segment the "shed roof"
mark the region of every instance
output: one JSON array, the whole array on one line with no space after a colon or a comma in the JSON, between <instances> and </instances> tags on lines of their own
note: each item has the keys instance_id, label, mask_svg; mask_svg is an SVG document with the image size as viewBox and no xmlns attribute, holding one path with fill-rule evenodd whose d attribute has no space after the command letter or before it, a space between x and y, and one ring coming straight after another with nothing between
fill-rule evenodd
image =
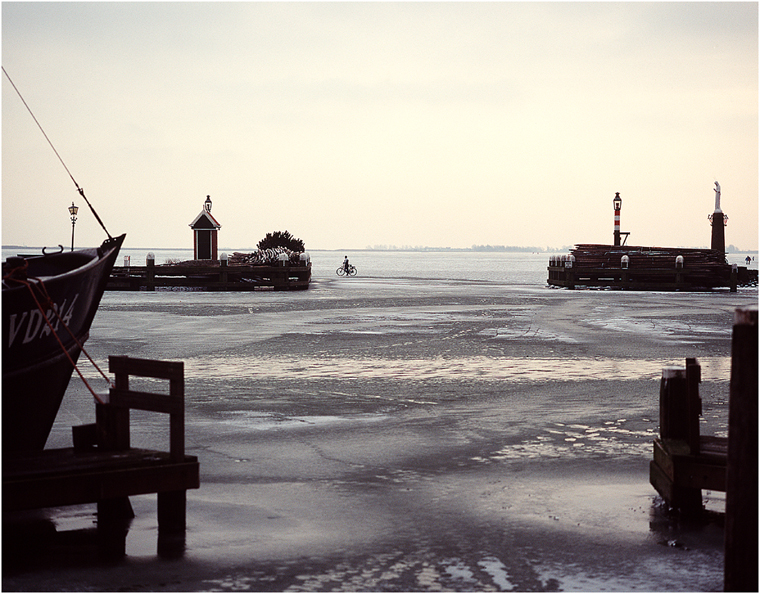
<instances>
[{"instance_id":1,"label":"shed roof","mask_svg":"<svg viewBox=\"0 0 760 594\"><path fill-rule=\"evenodd\" d=\"M220 229L221 225L204 207L201 211L189 226L194 229Z\"/></svg>"}]
</instances>

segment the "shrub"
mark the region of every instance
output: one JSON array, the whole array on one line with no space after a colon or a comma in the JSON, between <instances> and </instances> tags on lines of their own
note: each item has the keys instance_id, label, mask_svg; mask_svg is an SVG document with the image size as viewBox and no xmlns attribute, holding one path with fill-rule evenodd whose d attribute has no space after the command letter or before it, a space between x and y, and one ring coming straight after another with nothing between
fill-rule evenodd
<instances>
[{"instance_id":1,"label":"shrub","mask_svg":"<svg viewBox=\"0 0 760 594\"><path fill-rule=\"evenodd\" d=\"M284 232L278 231L269 233L261 240L257 243L257 248L261 250L265 250L270 248L283 247L296 252L304 252L304 242L300 239L294 237L287 230Z\"/></svg>"}]
</instances>

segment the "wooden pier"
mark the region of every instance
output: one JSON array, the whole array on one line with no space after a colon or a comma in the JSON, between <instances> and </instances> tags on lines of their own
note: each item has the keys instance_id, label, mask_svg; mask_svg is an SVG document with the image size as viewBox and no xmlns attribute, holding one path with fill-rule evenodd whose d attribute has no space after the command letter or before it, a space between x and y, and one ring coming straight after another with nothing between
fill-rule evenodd
<instances>
[{"instance_id":1,"label":"wooden pier","mask_svg":"<svg viewBox=\"0 0 760 594\"><path fill-rule=\"evenodd\" d=\"M631 246L618 246L591 244L578 244L569 255L552 257L549 262L547 284L572 289L580 286L610 288L626 290L671 291L705 290L721 287L728 287L735 292L738 286L757 285L757 270L749 270L745 267L732 266L727 263L722 251L707 249L689 249Z\"/></svg>"},{"instance_id":2,"label":"wooden pier","mask_svg":"<svg viewBox=\"0 0 760 594\"><path fill-rule=\"evenodd\" d=\"M3 490L2 507L4 512L93 503L97 503L98 534L109 555L123 555L126 535L125 523L133 516L128 496L157 493L159 549L184 550L184 537L186 526L186 490L199 488L199 463L197 457L184 455L184 366L182 362L170 362L110 356L108 369L115 374L115 386L104 399L104 404L96 403L96 423L73 427L73 447L40 451L3 453ZM129 409L137 409L169 414L169 452L130 447ZM169 394L158 394L129 390L129 376L145 377L169 380Z\"/></svg>"},{"instance_id":3,"label":"wooden pier","mask_svg":"<svg viewBox=\"0 0 760 594\"><path fill-rule=\"evenodd\" d=\"M274 265L229 264L223 260L198 260L175 264L155 265L154 260L146 259L146 266L114 266L106 289L117 291L193 290L218 291L248 291L265 289L278 290L305 290L309 288L311 277L311 262L307 261L295 265L286 260Z\"/></svg>"}]
</instances>

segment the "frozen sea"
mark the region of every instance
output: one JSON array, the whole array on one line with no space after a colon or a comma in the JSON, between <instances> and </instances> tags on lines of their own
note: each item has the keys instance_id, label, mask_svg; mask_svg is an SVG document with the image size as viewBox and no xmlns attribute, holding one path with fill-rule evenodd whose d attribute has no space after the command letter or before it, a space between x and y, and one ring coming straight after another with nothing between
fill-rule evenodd
<instances>
[{"instance_id":1,"label":"frozen sea","mask_svg":"<svg viewBox=\"0 0 760 594\"><path fill-rule=\"evenodd\" d=\"M709 591L723 588L723 493L702 492L708 515L700 522L684 522L671 515L649 483L648 466L658 428L659 380L662 368L695 356L702 365L703 433L726 435L732 316L737 307L757 304L758 288L695 293L649 293L559 289L546 287L547 253L313 251L313 281L309 291L226 293L182 292L106 292L85 348L103 368L111 354L184 361L186 379L186 450L201 461L201 488L188 492L188 530L182 555L167 560L156 552L155 496L132 497L136 515L127 534L127 557L116 563L100 563L93 549L94 505L47 510L36 518L36 538L4 546L3 589L9 591L222 591ZM64 447L71 444L71 426L94 420L92 400L77 377L73 378L47 446ZM132 413L133 445L158 448L166 441L167 425L154 415ZM154 250L156 262L190 258L190 250ZM340 278L334 273L346 254L358 269L358 277ZM141 264L148 250L126 250L133 264ZM96 371L85 365L84 375L99 387Z\"/></svg>"}]
</instances>

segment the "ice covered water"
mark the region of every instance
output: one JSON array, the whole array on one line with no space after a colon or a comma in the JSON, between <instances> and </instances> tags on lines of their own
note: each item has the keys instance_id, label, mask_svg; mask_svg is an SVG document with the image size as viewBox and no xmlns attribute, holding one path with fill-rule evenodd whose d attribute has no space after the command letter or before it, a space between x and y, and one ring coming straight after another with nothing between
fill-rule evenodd
<instances>
[{"instance_id":1,"label":"ice covered water","mask_svg":"<svg viewBox=\"0 0 760 594\"><path fill-rule=\"evenodd\" d=\"M348 253L360 276L347 279L334 275L344 253L315 251L313 287L298 293L106 293L86 347L103 368L110 354L184 361L186 381L186 449L201 462L201 489L188 493L188 547L184 558L172 564L172 587L185 590L248 588L270 590L521 590L584 589L709 590L722 588L722 530L711 523L694 530L669 520L647 478L652 438L658 433L659 380L662 368L695 356L702 364L703 432L718 434L726 428L731 332L734 307L757 302L757 289L690 294L548 289L545 284L546 254ZM141 589L160 589L166 567L155 556L155 503L138 497L132 502L137 515L127 539L128 562L104 574L81 565L62 572L53 562L3 584L14 589L107 589L141 564ZM72 425L92 422L92 399L74 377L49 445L70 445ZM134 416L132 427L133 445L146 448L165 437L166 422ZM60 527L87 523L87 513L60 511ZM703 493L714 508L721 508L720 496Z\"/></svg>"}]
</instances>

